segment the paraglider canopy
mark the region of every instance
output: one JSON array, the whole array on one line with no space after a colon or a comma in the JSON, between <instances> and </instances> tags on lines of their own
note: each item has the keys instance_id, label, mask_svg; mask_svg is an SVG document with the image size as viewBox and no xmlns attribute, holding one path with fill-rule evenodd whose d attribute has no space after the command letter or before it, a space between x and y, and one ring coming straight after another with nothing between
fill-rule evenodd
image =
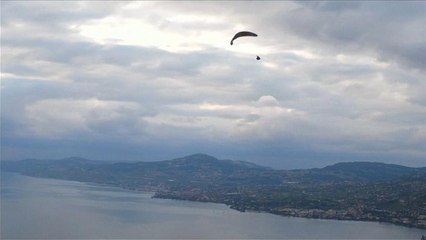
<instances>
[{"instance_id":1,"label":"paraglider canopy","mask_svg":"<svg viewBox=\"0 0 426 240\"><path fill-rule=\"evenodd\" d=\"M241 31L237 33L236 33L232 39L230 43L232 45L233 45L233 41L238 38L241 37L249 36L253 37L257 37L258 35L252 32L246 31Z\"/></svg>"}]
</instances>

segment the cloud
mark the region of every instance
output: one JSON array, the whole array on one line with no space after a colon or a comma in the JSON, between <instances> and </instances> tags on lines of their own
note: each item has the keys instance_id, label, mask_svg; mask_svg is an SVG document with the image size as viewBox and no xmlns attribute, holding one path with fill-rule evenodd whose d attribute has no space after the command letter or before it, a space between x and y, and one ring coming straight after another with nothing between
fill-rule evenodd
<instances>
[{"instance_id":1,"label":"cloud","mask_svg":"<svg viewBox=\"0 0 426 240\"><path fill-rule=\"evenodd\" d=\"M26 124L33 133L39 136L47 137L60 138L70 134L75 134L75 132L85 132L89 135L91 134L117 136L121 135L127 137L142 131L143 122L138 120L144 115L137 103L118 101L104 101L97 99L85 99L81 100L67 99L47 99L35 102L25 108Z\"/></svg>"},{"instance_id":2,"label":"cloud","mask_svg":"<svg viewBox=\"0 0 426 240\"><path fill-rule=\"evenodd\" d=\"M424 75L425 5L420 3L326 2L202 2L118 2L112 3L80 2L55 3L45 2L5 2L2 6L2 79L1 85L2 159L33 157L62 157L79 155L96 159L161 160L202 151L219 157L254 161L260 164L284 168L322 166L339 161L372 160L420 166L426 154L422 146L425 140L426 86ZM230 46L229 42L234 33L241 30L252 30L260 35ZM256 54L262 57L261 61L255 61Z\"/></svg>"},{"instance_id":3,"label":"cloud","mask_svg":"<svg viewBox=\"0 0 426 240\"><path fill-rule=\"evenodd\" d=\"M307 43L312 47L315 43L322 53L328 51L353 54L360 51L365 55L375 56L378 60L394 62L425 71L425 55L420 53L425 49L426 45L423 40L426 36L426 31L421 26L426 23L426 17L422 13L426 8L424 4L412 2L406 4L399 2L385 3L364 2L360 3L352 2L345 3L329 2L299 2L299 7L290 11L279 12L269 17L269 21L275 29L280 29L283 34L288 33L297 37L303 44Z\"/></svg>"},{"instance_id":4,"label":"cloud","mask_svg":"<svg viewBox=\"0 0 426 240\"><path fill-rule=\"evenodd\" d=\"M257 104L261 106L275 106L279 105L279 103L273 96L267 95L266 96L262 96L258 99Z\"/></svg>"}]
</instances>

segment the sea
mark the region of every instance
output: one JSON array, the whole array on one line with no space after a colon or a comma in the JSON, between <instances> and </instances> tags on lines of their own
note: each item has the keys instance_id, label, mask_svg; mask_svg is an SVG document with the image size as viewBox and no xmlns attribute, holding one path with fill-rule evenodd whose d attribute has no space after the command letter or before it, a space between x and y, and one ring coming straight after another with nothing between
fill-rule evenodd
<instances>
[{"instance_id":1,"label":"sea","mask_svg":"<svg viewBox=\"0 0 426 240\"><path fill-rule=\"evenodd\" d=\"M223 204L208 203L152 198L153 194L146 192L136 192L108 186L69 181L28 177L15 173L1 172L1 212L1 239L415 239L420 240L422 235L426 235L426 230L399 226L387 223L312 219L279 216L267 213L255 212L241 212L234 210Z\"/></svg>"}]
</instances>

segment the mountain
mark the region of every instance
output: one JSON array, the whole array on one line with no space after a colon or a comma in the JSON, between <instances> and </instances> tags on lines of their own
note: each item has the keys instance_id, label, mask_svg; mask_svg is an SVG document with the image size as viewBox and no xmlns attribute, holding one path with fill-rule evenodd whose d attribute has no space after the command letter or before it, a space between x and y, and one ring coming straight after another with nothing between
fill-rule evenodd
<instances>
[{"instance_id":1,"label":"mountain","mask_svg":"<svg viewBox=\"0 0 426 240\"><path fill-rule=\"evenodd\" d=\"M220 160L212 156L205 154L198 153L184 157L166 161L163 162L168 163L177 166L191 166L196 168L199 167L211 166L212 167L218 167L224 169L232 169L243 168L241 169L250 168L259 168L266 169L266 167L260 166L253 163L243 161L229 160Z\"/></svg>"},{"instance_id":2,"label":"mountain","mask_svg":"<svg viewBox=\"0 0 426 240\"><path fill-rule=\"evenodd\" d=\"M279 170L261 166L249 162L230 160L220 160L212 156L204 154L196 154L179 158L156 162L119 162L115 163L109 162L95 161L74 157L57 160L44 160L28 159L20 161L2 161L2 170L19 172L27 175L75 180L83 179L98 182L116 182L131 181L135 184L143 184L149 179L150 184L160 185L172 182L185 184L189 186L232 185L240 186L247 185L278 185L290 182L321 184L326 183L357 182L355 183L390 181L411 174L426 174L426 168L414 168L391 164L371 162L355 162L339 163L319 169Z\"/></svg>"}]
</instances>

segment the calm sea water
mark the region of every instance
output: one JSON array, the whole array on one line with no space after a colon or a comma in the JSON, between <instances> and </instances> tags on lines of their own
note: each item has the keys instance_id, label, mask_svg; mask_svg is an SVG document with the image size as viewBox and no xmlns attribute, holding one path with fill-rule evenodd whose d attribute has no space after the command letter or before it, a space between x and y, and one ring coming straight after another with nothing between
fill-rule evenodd
<instances>
[{"instance_id":1,"label":"calm sea water","mask_svg":"<svg viewBox=\"0 0 426 240\"><path fill-rule=\"evenodd\" d=\"M34 178L11 173L2 172L1 181L1 239L25 238L30 239L135 239L147 238L176 239L198 239L202 238L229 239L336 239L420 239L422 235L426 235L425 230L404 227L380 223L307 219L286 217L263 213L240 212L230 209L226 205L161 199L153 199L149 193L138 193L111 187L68 181Z\"/></svg>"}]
</instances>

